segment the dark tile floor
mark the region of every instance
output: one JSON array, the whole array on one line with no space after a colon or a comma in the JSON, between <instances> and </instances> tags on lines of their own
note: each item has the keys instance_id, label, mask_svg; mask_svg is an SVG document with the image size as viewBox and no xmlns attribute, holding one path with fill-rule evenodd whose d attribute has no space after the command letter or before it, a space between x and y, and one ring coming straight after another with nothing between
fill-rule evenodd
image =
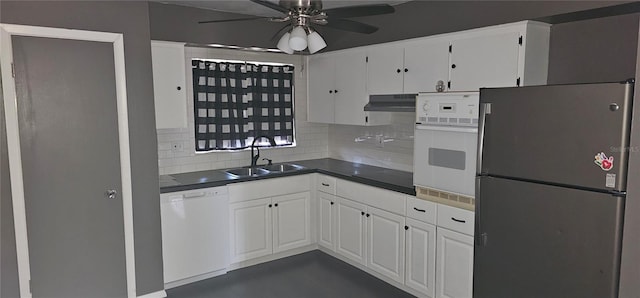
<instances>
[{"instance_id":1,"label":"dark tile floor","mask_svg":"<svg viewBox=\"0 0 640 298\"><path fill-rule=\"evenodd\" d=\"M382 297L414 297L348 264L317 250L233 271L227 274L198 282L167 290L168 297L173 298L225 297L232 298L256 297L265 298L342 297L354 298L365 297L369 298Z\"/></svg>"}]
</instances>

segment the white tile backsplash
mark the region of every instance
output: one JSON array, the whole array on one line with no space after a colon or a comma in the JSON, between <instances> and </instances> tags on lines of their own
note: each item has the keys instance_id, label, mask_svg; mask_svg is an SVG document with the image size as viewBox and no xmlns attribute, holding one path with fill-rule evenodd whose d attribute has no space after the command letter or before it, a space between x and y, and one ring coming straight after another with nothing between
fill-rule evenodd
<instances>
[{"instance_id":1,"label":"white tile backsplash","mask_svg":"<svg viewBox=\"0 0 640 298\"><path fill-rule=\"evenodd\" d=\"M266 157L271 159L275 162L283 162L297 160L324 158L329 156L328 150L329 140L328 125L306 122L307 117L306 90L306 71L303 65L303 56L229 50L191 47L185 47L185 54L187 61L193 58L204 58L287 63L293 64L296 68L295 83L295 104L296 146L287 148L261 148L261 158ZM195 143L193 119L193 96L192 85L187 83L187 98L188 128L176 129L157 129L158 141L159 171L161 175L197 171L245 166L250 165L250 151L195 153ZM187 82L192 82L191 64L188 62L185 70ZM181 144L182 150L173 149L175 144Z\"/></svg>"}]
</instances>

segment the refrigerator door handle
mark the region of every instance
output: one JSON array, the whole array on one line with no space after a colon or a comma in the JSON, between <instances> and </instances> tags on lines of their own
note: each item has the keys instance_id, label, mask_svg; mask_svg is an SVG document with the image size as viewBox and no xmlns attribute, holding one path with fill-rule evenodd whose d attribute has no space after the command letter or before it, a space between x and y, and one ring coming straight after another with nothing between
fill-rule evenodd
<instances>
[{"instance_id":1,"label":"refrigerator door handle","mask_svg":"<svg viewBox=\"0 0 640 298\"><path fill-rule=\"evenodd\" d=\"M486 238L487 234L482 230L481 223L481 204L482 202L480 194L481 182L481 177L476 177L475 190L475 197L476 201L475 208L475 236L476 234L475 241L475 246L480 247L486 245Z\"/></svg>"},{"instance_id":2,"label":"refrigerator door handle","mask_svg":"<svg viewBox=\"0 0 640 298\"><path fill-rule=\"evenodd\" d=\"M486 116L491 113L491 103L484 103L480 105L479 117L478 132L477 152L476 161L476 173L481 174L482 172L482 164L484 144L485 128Z\"/></svg>"}]
</instances>

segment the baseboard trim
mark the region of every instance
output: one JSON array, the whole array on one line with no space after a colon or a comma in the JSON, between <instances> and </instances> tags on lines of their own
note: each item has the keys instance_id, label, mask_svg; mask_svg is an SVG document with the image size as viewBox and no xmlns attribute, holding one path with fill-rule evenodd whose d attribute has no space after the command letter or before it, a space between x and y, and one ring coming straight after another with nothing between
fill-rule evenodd
<instances>
[{"instance_id":1,"label":"baseboard trim","mask_svg":"<svg viewBox=\"0 0 640 298\"><path fill-rule=\"evenodd\" d=\"M163 298L167 297L167 294L164 289L160 291L154 292L146 294L141 296L137 296L137 298Z\"/></svg>"},{"instance_id":2,"label":"baseboard trim","mask_svg":"<svg viewBox=\"0 0 640 298\"><path fill-rule=\"evenodd\" d=\"M191 283L199 281L218 276L228 273L226 267L225 269L207 273L196 276L183 279L165 283L164 286L165 290L180 286Z\"/></svg>"}]
</instances>

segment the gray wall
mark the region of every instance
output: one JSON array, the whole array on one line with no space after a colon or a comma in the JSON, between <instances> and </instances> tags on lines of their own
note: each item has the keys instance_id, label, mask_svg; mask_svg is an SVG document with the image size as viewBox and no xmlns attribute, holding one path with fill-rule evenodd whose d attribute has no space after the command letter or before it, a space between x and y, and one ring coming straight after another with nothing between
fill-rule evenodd
<instances>
[{"instance_id":1,"label":"gray wall","mask_svg":"<svg viewBox=\"0 0 640 298\"><path fill-rule=\"evenodd\" d=\"M148 8L148 3L140 1L125 2L75 1L15 1L1 1L0 19L4 23L9 23L123 33L124 39L127 86L132 172L136 270L136 286L138 295L159 291L163 288L158 171L157 143L155 127ZM2 225L1 229L2 249L2 297L13 297L17 287L15 275L12 271L15 267L12 254L15 250L15 243L11 233L13 227L5 215L10 208L10 195L5 195L5 179L8 175L4 157L2 161Z\"/></svg>"},{"instance_id":2,"label":"gray wall","mask_svg":"<svg viewBox=\"0 0 640 298\"><path fill-rule=\"evenodd\" d=\"M636 53L638 41L638 33L640 14L632 14L552 25L550 44L548 84L584 83L610 81L622 81L635 76L636 68Z\"/></svg>"},{"instance_id":3,"label":"gray wall","mask_svg":"<svg viewBox=\"0 0 640 298\"><path fill-rule=\"evenodd\" d=\"M316 26L329 45L322 52L365 45L463 30L517 21L618 4L624 2L610 1L412 1L395 6L395 14L356 18L352 18L381 28L378 32L368 35L335 30ZM262 20L207 24L198 24L197 21L239 18L243 16L168 4L150 3L151 39L207 44L211 43L249 47L253 46L275 48L278 39L270 39L283 25Z\"/></svg>"}]
</instances>

